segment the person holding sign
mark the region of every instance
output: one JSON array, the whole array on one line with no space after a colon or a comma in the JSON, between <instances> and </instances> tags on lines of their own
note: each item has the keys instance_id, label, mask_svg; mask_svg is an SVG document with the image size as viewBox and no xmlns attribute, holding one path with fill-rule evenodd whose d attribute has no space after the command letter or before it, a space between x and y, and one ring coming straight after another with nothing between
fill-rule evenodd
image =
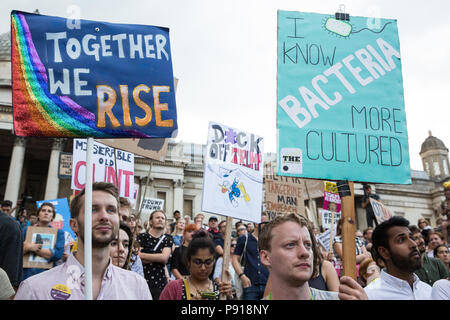
<instances>
[{"instance_id":1,"label":"person holding sign","mask_svg":"<svg viewBox=\"0 0 450 320\"><path fill-rule=\"evenodd\" d=\"M367 225L369 227L373 227L373 222L375 222L375 225L378 225L378 222L375 216L372 206L370 202L370 198L377 200L381 199L380 198L377 194L373 193L372 192L371 186L367 184L363 185L364 195L362 202L362 208L366 209L366 213Z\"/></svg>"},{"instance_id":2,"label":"person holding sign","mask_svg":"<svg viewBox=\"0 0 450 320\"><path fill-rule=\"evenodd\" d=\"M229 300L232 298L232 287L230 282L213 281L209 278L213 270L215 262L215 245L210 234L206 231L202 229L194 233L193 238L188 247L186 255L189 267L190 275L186 277L172 281L165 287L160 296L160 300L218 300L220 294L225 294Z\"/></svg>"},{"instance_id":3,"label":"person holding sign","mask_svg":"<svg viewBox=\"0 0 450 320\"><path fill-rule=\"evenodd\" d=\"M113 265L110 256L110 243L115 237L119 229L118 205L119 199L117 187L110 183L98 182L92 184L92 283L93 299L98 300L152 300L151 295L145 280L137 274ZM22 282L14 300L85 300L85 272L84 268L85 238L84 230L85 224L85 214L84 210L85 198L85 188L71 201L71 214L70 225L72 229L78 236L77 251L69 256L66 262L52 269L29 278Z\"/></svg>"},{"instance_id":4,"label":"person holding sign","mask_svg":"<svg viewBox=\"0 0 450 320\"><path fill-rule=\"evenodd\" d=\"M64 231L58 229L56 243L53 248L43 248L43 243L33 243L23 242L23 251L24 255L30 253L43 258L49 262L53 262L55 267L57 261L63 257L65 242L65 238ZM39 208L37 213L38 219L36 227L51 228L50 224L54 219L56 215L55 209L52 203L48 202L44 202ZM23 280L47 270L43 268L23 268ZM26 238L28 227L24 228L24 239Z\"/></svg>"},{"instance_id":5,"label":"person holding sign","mask_svg":"<svg viewBox=\"0 0 450 320\"><path fill-rule=\"evenodd\" d=\"M310 222L304 218L296 214L289 214L277 217L266 225L261 234L258 241L260 249L261 262L269 269L271 280L271 290L265 300L356 300L367 299L367 296L361 286L351 278L346 276L341 278L339 288L339 292L332 292L315 289L309 286L308 281L317 269L319 251L312 230Z\"/></svg>"}]
</instances>

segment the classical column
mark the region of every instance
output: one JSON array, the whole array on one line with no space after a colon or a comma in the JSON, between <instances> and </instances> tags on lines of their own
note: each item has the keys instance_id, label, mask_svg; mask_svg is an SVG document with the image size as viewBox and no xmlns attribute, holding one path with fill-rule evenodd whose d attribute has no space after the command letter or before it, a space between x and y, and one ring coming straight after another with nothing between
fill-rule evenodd
<instances>
[{"instance_id":1,"label":"classical column","mask_svg":"<svg viewBox=\"0 0 450 320\"><path fill-rule=\"evenodd\" d=\"M50 157L48 173L44 199L49 200L58 198L59 184L59 180L58 176L59 168L59 159L60 153L63 149L66 139L62 138L55 138L53 141L51 153Z\"/></svg>"},{"instance_id":2,"label":"classical column","mask_svg":"<svg viewBox=\"0 0 450 320\"><path fill-rule=\"evenodd\" d=\"M20 184L22 173L26 147L26 137L16 137L15 139L10 163L8 176L5 193L5 200L11 200L13 203L13 207L16 205L19 195Z\"/></svg>"},{"instance_id":3,"label":"classical column","mask_svg":"<svg viewBox=\"0 0 450 320\"><path fill-rule=\"evenodd\" d=\"M178 210L183 213L183 206L184 202L183 193L183 184L184 184L182 179L178 179L173 181L174 185L174 196L173 211Z\"/></svg>"}]
</instances>

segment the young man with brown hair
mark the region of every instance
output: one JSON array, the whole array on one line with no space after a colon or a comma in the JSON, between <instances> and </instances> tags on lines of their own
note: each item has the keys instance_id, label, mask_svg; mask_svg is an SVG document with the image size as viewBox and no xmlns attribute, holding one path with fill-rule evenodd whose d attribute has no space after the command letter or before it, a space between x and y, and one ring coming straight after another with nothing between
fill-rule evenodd
<instances>
[{"instance_id":1,"label":"young man with brown hair","mask_svg":"<svg viewBox=\"0 0 450 320\"><path fill-rule=\"evenodd\" d=\"M271 291L266 299L273 300L353 300L368 299L362 287L356 281L349 277L343 276L340 280L339 293L314 289L309 287L308 281L313 275L315 267L318 263L319 253L310 223L307 219L293 213L277 217L266 225L260 234L258 244L259 244L261 261L270 271L270 279Z\"/></svg>"},{"instance_id":2,"label":"young man with brown hair","mask_svg":"<svg viewBox=\"0 0 450 320\"><path fill-rule=\"evenodd\" d=\"M118 190L113 184L101 182L93 183L92 190L92 286L93 300L151 300L151 295L144 279L136 273L114 266L111 261L109 253L109 245L119 231L118 202ZM71 214L70 225L72 229L78 236L77 247L77 252L69 256L66 262L52 269L31 277L22 282L15 297L16 300L81 300L85 298L84 244L85 234L85 215L84 211L85 195L84 189L71 201Z\"/></svg>"}]
</instances>

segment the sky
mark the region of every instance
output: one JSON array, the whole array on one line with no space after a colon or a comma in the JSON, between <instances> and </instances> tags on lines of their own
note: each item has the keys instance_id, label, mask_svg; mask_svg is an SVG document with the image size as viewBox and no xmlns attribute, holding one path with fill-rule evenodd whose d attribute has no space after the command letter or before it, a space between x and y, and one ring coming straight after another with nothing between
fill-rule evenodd
<instances>
[{"instance_id":1,"label":"sky","mask_svg":"<svg viewBox=\"0 0 450 320\"><path fill-rule=\"evenodd\" d=\"M421 144L429 135L429 130L450 148L450 62L450 21L447 16L450 11L450 1L429 0L425 1L363 1L235 0L170 0L84 1L2 0L0 4L0 33L10 31L10 13L12 9L32 12L37 8L42 15L68 17L76 10L82 19L104 21L114 23L128 23L169 27L174 76L179 79L176 97L179 132L176 141L206 144L208 123L214 121L264 137L264 152L276 152L277 64L277 10L282 10L334 14L343 2L347 13L357 16L397 19L399 34L411 169L423 170L421 159L419 155Z\"/></svg>"}]
</instances>

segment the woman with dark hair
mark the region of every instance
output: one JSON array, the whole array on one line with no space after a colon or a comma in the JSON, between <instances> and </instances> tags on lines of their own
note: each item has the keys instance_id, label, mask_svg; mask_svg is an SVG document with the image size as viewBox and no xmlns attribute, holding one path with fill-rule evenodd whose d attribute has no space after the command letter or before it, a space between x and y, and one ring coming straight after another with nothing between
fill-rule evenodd
<instances>
[{"instance_id":1,"label":"woman with dark hair","mask_svg":"<svg viewBox=\"0 0 450 320\"><path fill-rule=\"evenodd\" d=\"M110 256L114 265L124 269L129 270L127 263L129 260L133 250L130 250L130 245L132 237L131 232L129 228L124 222L120 222L119 234L115 236L115 237L110 243L110 251L109 249Z\"/></svg>"},{"instance_id":2,"label":"woman with dark hair","mask_svg":"<svg viewBox=\"0 0 450 320\"><path fill-rule=\"evenodd\" d=\"M215 245L211 235L206 231L202 229L193 234L193 238L188 247L186 253L190 275L184 278L169 282L160 295L160 300L215 300L219 299L219 294L225 294L228 300L232 298L232 290L231 283L218 281L217 283L213 282L209 277L213 271L215 260L214 256L215 252Z\"/></svg>"},{"instance_id":3,"label":"woman with dark hair","mask_svg":"<svg viewBox=\"0 0 450 320\"><path fill-rule=\"evenodd\" d=\"M54 248L43 248L43 244L35 243L30 243L24 242L23 246L23 254L31 253L42 258L43 258L49 262L53 262L53 266L55 266L57 261L63 257L65 241L64 232L58 229L56 242ZM55 209L52 203L45 202L38 208L37 215L38 218L36 227L47 228L53 228L49 225L54 219L56 215ZM42 268L23 268L23 281L29 277L47 270ZM29 227L25 227L23 231L25 240L28 228Z\"/></svg>"},{"instance_id":4,"label":"woman with dark hair","mask_svg":"<svg viewBox=\"0 0 450 320\"><path fill-rule=\"evenodd\" d=\"M172 256L171 265L171 271L175 278L176 279L181 279L185 276L190 274L186 256L187 252L187 248L192 240L194 232L198 230L198 226L195 224L188 224L184 229L183 235L182 242L181 246L175 248L174 252Z\"/></svg>"},{"instance_id":5,"label":"woman with dark hair","mask_svg":"<svg viewBox=\"0 0 450 320\"><path fill-rule=\"evenodd\" d=\"M449 249L445 244L441 244L434 248L434 257L440 259L445 265L448 269L450 272L450 256Z\"/></svg>"},{"instance_id":6,"label":"woman with dark hair","mask_svg":"<svg viewBox=\"0 0 450 320\"><path fill-rule=\"evenodd\" d=\"M308 282L310 287L320 290L338 292L340 283L339 278L334 268L333 264L329 261L323 258L322 254L318 254L319 259L319 263L315 267L312 278Z\"/></svg>"},{"instance_id":7,"label":"woman with dark hair","mask_svg":"<svg viewBox=\"0 0 450 320\"><path fill-rule=\"evenodd\" d=\"M341 271L343 268L342 259L343 255L342 242L342 231L344 220L344 218L340 218L337 224L336 231L336 235L333 242L333 252L336 258L335 267L339 277L341 275ZM356 248L356 254L357 274L359 278L359 265L363 260L367 258L371 258L371 254L368 252L361 239L355 236Z\"/></svg>"}]
</instances>

